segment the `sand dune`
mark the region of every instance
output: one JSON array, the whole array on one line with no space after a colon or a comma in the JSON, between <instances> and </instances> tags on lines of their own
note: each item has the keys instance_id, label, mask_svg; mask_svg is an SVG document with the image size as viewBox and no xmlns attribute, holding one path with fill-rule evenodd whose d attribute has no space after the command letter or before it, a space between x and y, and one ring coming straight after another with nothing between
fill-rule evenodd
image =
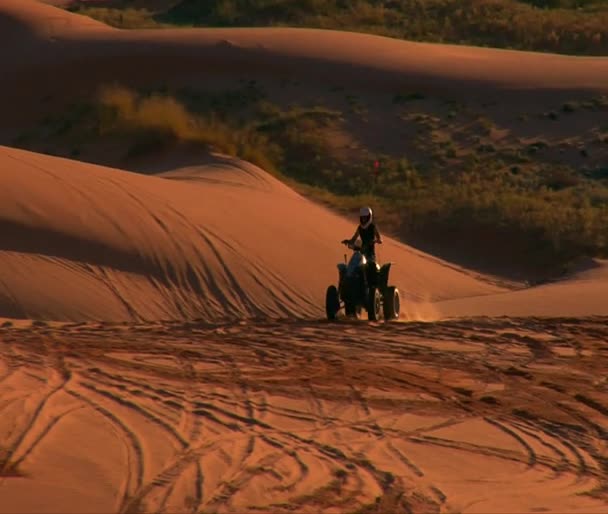
<instances>
[{"instance_id":1,"label":"sand dune","mask_svg":"<svg viewBox=\"0 0 608 514\"><path fill-rule=\"evenodd\" d=\"M560 282L517 291L386 238L379 258L394 261L393 281L402 291L405 323L322 323L324 288L335 280L343 251L337 241L352 234L355 223L307 200L254 165L217 155L193 165L163 163L155 175L145 175L0 146L0 513L31 512L607 512L606 318L581 317L607 313L608 266L600 261ZM0 1L0 44L2 132L41 110L38 95L55 95L61 102L80 89L110 80L203 79L213 73L240 73L248 67L262 73L388 89L424 82L439 88L477 87L492 95L506 89L537 95L547 89L600 91L608 88L608 61L402 42L369 36L294 29L119 31L30 0Z\"/></svg>"},{"instance_id":2,"label":"sand dune","mask_svg":"<svg viewBox=\"0 0 608 514\"><path fill-rule=\"evenodd\" d=\"M551 91L571 94L585 92L608 91L608 59L556 55L410 42L365 34L307 29L283 28L121 30L105 26L90 19L30 0L4 0L0 5L0 31L8 36L9 44L0 48L0 65L8 77L0 86L0 104L6 120L16 123L24 121L40 101L32 84L44 78L44 98L67 99L105 81L119 81L130 84L169 83L203 81L211 76L258 76L294 79L312 83L394 93L418 87L449 93L452 98L463 94L469 99L473 88L477 97L488 96L504 99L503 90L541 97Z\"/></svg>"},{"instance_id":3,"label":"sand dune","mask_svg":"<svg viewBox=\"0 0 608 514\"><path fill-rule=\"evenodd\" d=\"M480 297L440 302L434 306L436 311L440 317L485 316L575 316L608 315L608 265L604 262L598 262L597 266L593 269L573 275L549 284L521 290Z\"/></svg>"},{"instance_id":4,"label":"sand dune","mask_svg":"<svg viewBox=\"0 0 608 514\"><path fill-rule=\"evenodd\" d=\"M324 288L336 281L336 264L343 259L344 249L337 241L352 234L354 223L308 201L255 166L220 155L206 165L185 167L153 177L2 147L0 154L0 225L3 234L0 277L0 316L57 320L140 320L201 318L209 322L247 317L323 317ZM453 266L388 238L378 251L381 260L394 262L392 282L400 288L404 301L404 320L434 320L442 317L607 315L604 298L608 290L608 274L605 263L555 283L514 291L497 285L492 279Z\"/></svg>"},{"instance_id":5,"label":"sand dune","mask_svg":"<svg viewBox=\"0 0 608 514\"><path fill-rule=\"evenodd\" d=\"M0 224L3 233L0 274L1 293L0 316L64 320L103 319L107 320L201 318L207 321L262 316L322 317L325 287L337 279L336 264L343 259L343 249L338 242L352 234L355 224L309 202L255 166L228 159L195 169L185 169L165 177L145 176L4 147L0 152ZM382 259L395 261L393 282L402 288L412 310L422 312L432 301L499 292L499 287L389 239L380 250Z\"/></svg>"},{"instance_id":6,"label":"sand dune","mask_svg":"<svg viewBox=\"0 0 608 514\"><path fill-rule=\"evenodd\" d=\"M77 57L73 47L78 46L77 56L87 68L93 68L98 62L119 56L124 59L145 61L147 57L155 57L160 73L166 73L165 65L181 60L182 72L190 74L202 71L201 67L213 66L213 71L242 72L244 68L266 73L286 73L331 82L336 79L342 82L354 80L358 83L398 89L405 84L420 83L448 87L479 85L485 88L608 90L608 58L577 57L461 46L410 42L366 34L314 29L276 28L122 30L106 27L83 16L70 13L30 0L4 0L0 9L5 27L13 22L25 24L34 34L47 34L54 29L55 44L49 46L48 56ZM194 59L199 63L199 69L189 67ZM81 67L82 80L87 78ZM122 64L115 61L117 69Z\"/></svg>"},{"instance_id":7,"label":"sand dune","mask_svg":"<svg viewBox=\"0 0 608 514\"><path fill-rule=\"evenodd\" d=\"M197 317L221 319L245 316L321 316L322 292L335 278L335 265L344 253L335 242L353 232L353 224L309 203L260 171L244 165L225 162L186 171L199 177L188 181L138 175L2 148L3 194L9 200L1 207L6 236L3 252L2 316L54 319L145 319ZM0 99L5 105L2 130L10 130L39 109L32 99L32 88L44 75L45 95L68 99L73 91L112 80L201 79L210 74L239 74L254 69L259 74L344 81L356 86L399 89L402 84L457 88L458 84L486 91L559 89L604 90L608 87L608 60L404 42L368 35L299 29L242 29L122 31L35 1L7 0L0 5L0 28L12 38L0 51L1 66L9 72ZM604 280L572 286L575 294L566 294L560 285L518 293L516 301L487 279L456 268L391 241L381 251L381 258L395 261L394 282L405 294L406 319L433 319L437 317L482 314L566 313L576 301L576 313L604 313L601 302ZM544 301L557 288L559 303ZM315 262L313 273L305 263Z\"/></svg>"},{"instance_id":8,"label":"sand dune","mask_svg":"<svg viewBox=\"0 0 608 514\"><path fill-rule=\"evenodd\" d=\"M2 50L5 55L12 53L18 62L19 47L28 42L37 38L48 41L55 34L69 35L73 31L89 31L97 29L108 29L106 25L90 18L73 14L57 7L39 2L30 0L21 1L5 0L0 7L0 31L4 38L8 36L8 42L15 44L10 46L3 45ZM19 46L13 38L18 38Z\"/></svg>"}]
</instances>

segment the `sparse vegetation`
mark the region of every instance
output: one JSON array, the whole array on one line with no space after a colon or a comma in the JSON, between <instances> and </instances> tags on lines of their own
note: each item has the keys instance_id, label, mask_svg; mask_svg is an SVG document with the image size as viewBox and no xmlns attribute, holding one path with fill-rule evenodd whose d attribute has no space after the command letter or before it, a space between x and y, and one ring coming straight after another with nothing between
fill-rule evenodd
<instances>
[{"instance_id":1,"label":"sparse vegetation","mask_svg":"<svg viewBox=\"0 0 608 514\"><path fill-rule=\"evenodd\" d=\"M281 164L281 154L277 145L270 142L264 134L249 126L237 127L214 115L203 117L195 116L188 112L184 106L172 97L155 93L148 96L140 96L130 90L120 87L106 87L100 93L99 128L101 134L128 134L135 140L131 153L143 153L174 141L198 143L216 151L245 159L271 172L277 172L277 166Z\"/></svg>"},{"instance_id":2,"label":"sparse vegetation","mask_svg":"<svg viewBox=\"0 0 608 514\"><path fill-rule=\"evenodd\" d=\"M399 0L388 2L361 0L352 3L341 0L183 0L179 2L168 2L164 10L135 9L132 2L125 0L122 8L101 8L87 6L86 2L78 2L70 9L121 28L145 28L171 25L226 26L295 26L357 31L404 39L577 54L602 55L608 53L608 6L604 0Z\"/></svg>"},{"instance_id":3,"label":"sparse vegetation","mask_svg":"<svg viewBox=\"0 0 608 514\"><path fill-rule=\"evenodd\" d=\"M85 161L87 146L78 141L116 140L129 143L125 157L141 156L182 141L248 160L275 174L310 197L347 213L364 202L376 206L384 231L431 250L451 249L450 258L474 254L481 260L542 270L548 275L561 272L570 261L581 256L608 256L608 172L594 156L583 157L580 152L589 148L578 143L559 144L547 138L501 141L492 135L501 129L489 113L482 115L459 107L456 121L449 118L456 106L443 103L443 114L425 112L423 103L432 101L417 93L401 93L408 100L396 109L393 95L386 98L387 108L393 112L396 121L417 134L386 152L363 138L343 152L332 143L332 133L350 131L362 116L348 111L354 100L365 109L365 100L342 90L332 93L344 106L280 104L270 101L262 87L254 81L243 81L237 86L216 91L192 89L170 90L166 87L137 92L120 87L104 88L95 102L75 104L59 116L46 119L38 130L29 130L15 144L31 148L38 139L41 145L60 148L63 140L67 157L76 150ZM569 152L570 158L592 164L561 164L562 157L551 159L560 150ZM377 175L373 172L375 160L380 164ZM577 116L578 110L566 116ZM554 124L550 120L536 122Z\"/></svg>"},{"instance_id":4,"label":"sparse vegetation","mask_svg":"<svg viewBox=\"0 0 608 514\"><path fill-rule=\"evenodd\" d=\"M126 157L138 157L179 141L193 143L246 159L279 176L312 197L346 212L364 201L377 206L385 230L424 247L452 249L446 257L457 258L474 247L482 262L487 255L500 267L502 258L515 265L527 263L550 274L560 272L572 260L582 256L608 256L608 172L598 159L608 142L606 127L587 139L552 141L536 135L525 140L500 141L500 127L488 112L477 112L474 120L463 105L447 102L443 115L425 108L426 94L419 91L396 91L389 100L407 125L415 125L415 133L400 153L356 139L342 156L332 145L328 133L351 127L354 118L367 123L370 113L364 101L352 92L328 85L331 93L341 97L346 107L337 109L321 105L278 105L268 100L252 80L241 87L216 94L187 89L169 92L165 89L137 93L120 89L106 90L96 106L82 105L46 122L43 132L23 134L15 143L26 147L35 139L72 137L69 156L81 158L86 153L85 138L75 139L84 126L100 137L123 137L131 142ZM228 27L233 26L295 26L357 31L404 39L588 55L608 54L608 3L601 0L399 0L388 2L369 0L186 0L154 3L159 9L138 7L144 4L126 0L104 9L77 2L69 9L121 28L144 28L178 26ZM547 123L556 126L574 119L582 111L607 111L608 96L591 99L572 99L535 112L517 112L515 119L522 128L534 123ZM371 172L374 160L381 163L377 177ZM469 127L457 133L453 126ZM416 151L428 159L415 159ZM289 88L289 79L281 87Z\"/></svg>"},{"instance_id":5,"label":"sparse vegetation","mask_svg":"<svg viewBox=\"0 0 608 514\"><path fill-rule=\"evenodd\" d=\"M86 3L81 6L77 6L70 8L75 12L88 16L114 27L125 29L133 29L160 28L171 25L161 23L155 19L153 12L148 9L143 8L135 9L137 8L95 7L87 6Z\"/></svg>"},{"instance_id":6,"label":"sparse vegetation","mask_svg":"<svg viewBox=\"0 0 608 514\"><path fill-rule=\"evenodd\" d=\"M395 95L393 100L395 104L400 104L405 103L411 101L422 100L426 97L422 93L416 92L403 92Z\"/></svg>"}]
</instances>

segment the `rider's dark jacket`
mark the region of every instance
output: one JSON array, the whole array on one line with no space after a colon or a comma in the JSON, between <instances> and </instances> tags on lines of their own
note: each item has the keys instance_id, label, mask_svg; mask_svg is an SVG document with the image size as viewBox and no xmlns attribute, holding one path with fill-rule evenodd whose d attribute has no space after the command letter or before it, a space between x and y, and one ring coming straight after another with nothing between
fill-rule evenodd
<instances>
[{"instance_id":1,"label":"rider's dark jacket","mask_svg":"<svg viewBox=\"0 0 608 514\"><path fill-rule=\"evenodd\" d=\"M374 223L370 223L365 229L360 225L358 225L354 235L351 239L351 243L355 242L357 238L360 238L362 242L362 252L368 260L373 260L374 262L376 257L375 252L375 241L381 239L379 231Z\"/></svg>"}]
</instances>

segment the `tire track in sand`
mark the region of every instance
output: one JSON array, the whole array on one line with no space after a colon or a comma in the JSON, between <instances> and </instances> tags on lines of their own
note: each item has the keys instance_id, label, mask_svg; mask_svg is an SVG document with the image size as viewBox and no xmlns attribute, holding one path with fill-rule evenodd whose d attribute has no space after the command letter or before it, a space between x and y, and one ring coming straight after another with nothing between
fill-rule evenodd
<instances>
[{"instance_id":1,"label":"tire track in sand","mask_svg":"<svg viewBox=\"0 0 608 514\"><path fill-rule=\"evenodd\" d=\"M119 436L126 450L127 456L126 476L122 486L122 492L120 495L120 502L117 511L121 513L125 513L130 512L126 509L131 505L129 500L133 492L140 489L142 487L144 476L144 455L141 443L136 433L132 430L117 416L92 398L74 389L68 389L67 392L82 402L88 405L96 412L109 422Z\"/></svg>"},{"instance_id":2,"label":"tire track in sand","mask_svg":"<svg viewBox=\"0 0 608 514\"><path fill-rule=\"evenodd\" d=\"M0 458L0 476L8 474L14 470L18 464L23 462L26 457L59 420L68 413L51 418L51 421L39 427L39 421L43 413L54 397L65 389L72 377L71 373L58 350L52 347L53 342L38 338L36 347L41 350L44 371L48 373L46 383L46 390L26 422L20 429L15 440L5 447ZM39 431L38 436L33 436L35 441L22 451L23 445L28 437L35 431Z\"/></svg>"},{"instance_id":3,"label":"tire track in sand","mask_svg":"<svg viewBox=\"0 0 608 514\"><path fill-rule=\"evenodd\" d=\"M232 509L240 489L250 494L251 479L261 481L255 487L270 488L283 502L275 510L322 510L330 507L369 511L437 512L451 509L440 478L431 483L433 459L410 459L397 442L424 443L423 453L434 451L434 446L522 464L546 472L547 483L571 471L574 478L594 478L606 484L606 396L592 373L602 369L608 355L599 350L608 336L608 329L594 325L599 340L585 341L584 322L574 326L536 320L520 324L512 320L476 320L470 323L416 326L415 343L408 327L349 326L350 334L341 333L343 327L311 322L299 323L261 322L257 324L212 326L196 323L139 324L109 331L89 325L85 339L63 331L64 345L70 345L70 362L87 362L65 389L87 407L94 408L112 426L127 449L128 467L121 491L120 512L142 510L171 511L183 491L202 491L184 510L199 511L216 505L218 510ZM130 409L168 433L167 445L176 440L170 433L176 433L185 441L149 481L136 478L144 475L143 434L136 434L125 409ZM430 427L445 427L472 419L485 420L517 443L505 449L484 441L465 443L426 436ZM56 330L47 326L46 333L19 332L20 365L45 369L52 364L36 357L37 345ZM540 347L544 326L566 339L575 328L581 351L566 360ZM228 484L202 498L203 482L192 470L224 455L229 467L217 477L207 477L207 486L215 480ZM473 326L496 334L496 350L488 352L492 337L475 342L467 340ZM174 360L184 348L195 349L204 342L204 349L177 367L162 362ZM527 363L526 376L500 372ZM380 440L388 451L367 454L369 447ZM469 485L465 504L475 504L475 484ZM452 342L460 336L472 351L462 352ZM512 333L521 329L523 336L501 338L501 328ZM379 490L377 505L364 494ZM454 398L454 387L467 394ZM486 384L495 382L502 387L489 389ZM213 441L199 441L201 433ZM382 432L369 430L376 424ZM477 343L484 351L474 351Z\"/></svg>"}]
</instances>

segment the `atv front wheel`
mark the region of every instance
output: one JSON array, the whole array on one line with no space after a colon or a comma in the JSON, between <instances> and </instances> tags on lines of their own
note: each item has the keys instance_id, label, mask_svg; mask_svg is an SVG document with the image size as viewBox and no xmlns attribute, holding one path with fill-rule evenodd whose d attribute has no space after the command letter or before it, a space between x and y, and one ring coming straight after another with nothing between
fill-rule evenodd
<instances>
[{"instance_id":1,"label":"atv front wheel","mask_svg":"<svg viewBox=\"0 0 608 514\"><path fill-rule=\"evenodd\" d=\"M327 288L326 295L326 303L325 303L327 319L330 320L335 320L340 309L340 305L339 294L337 289L333 284Z\"/></svg>"},{"instance_id":2,"label":"atv front wheel","mask_svg":"<svg viewBox=\"0 0 608 514\"><path fill-rule=\"evenodd\" d=\"M400 312L400 298L399 291L395 286L391 286L387 288L384 298L383 307L385 320L395 319L399 318Z\"/></svg>"},{"instance_id":3,"label":"atv front wheel","mask_svg":"<svg viewBox=\"0 0 608 514\"><path fill-rule=\"evenodd\" d=\"M368 305L367 309L368 313L368 321L376 321L380 317L381 305L381 296L379 291L375 288L370 288L368 298Z\"/></svg>"}]
</instances>

